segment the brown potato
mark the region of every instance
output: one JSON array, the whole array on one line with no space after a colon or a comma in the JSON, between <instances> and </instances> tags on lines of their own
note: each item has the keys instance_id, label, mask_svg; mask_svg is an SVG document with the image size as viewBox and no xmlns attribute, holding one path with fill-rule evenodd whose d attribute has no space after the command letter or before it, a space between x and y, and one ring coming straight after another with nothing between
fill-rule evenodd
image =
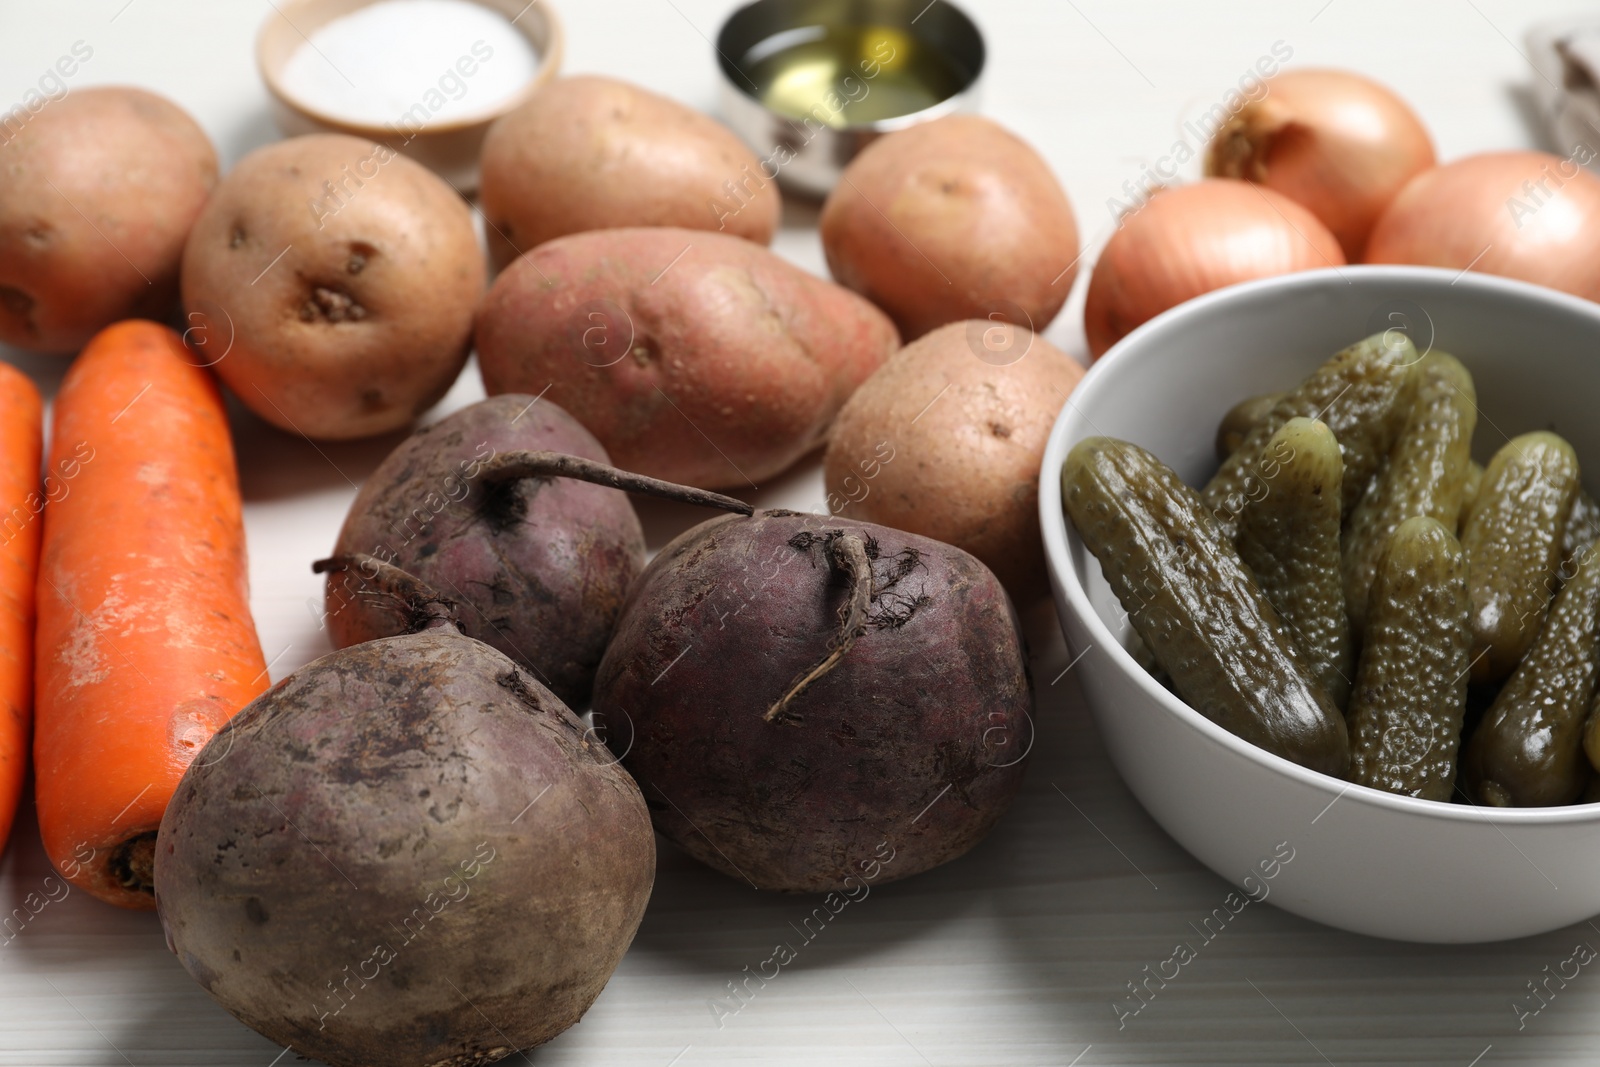
<instances>
[{"instance_id":1,"label":"brown potato","mask_svg":"<svg viewBox=\"0 0 1600 1067\"><path fill-rule=\"evenodd\" d=\"M840 283L867 296L893 316L908 341L942 324L966 319L997 318L1041 330L1057 315L1071 289L1079 253L1078 234L1071 205L1047 163L1027 144L989 119L956 114L900 131L875 141L852 162L822 208L820 229L829 268Z\"/></svg>"},{"instance_id":2,"label":"brown potato","mask_svg":"<svg viewBox=\"0 0 1600 1067\"><path fill-rule=\"evenodd\" d=\"M0 123L0 341L39 351L74 353L105 325L129 317L166 318L176 301L179 266L186 237L218 179L218 162L212 143L190 115L163 97L135 88L109 87L75 90L31 113L24 109L3 114Z\"/></svg>"},{"instance_id":3,"label":"brown potato","mask_svg":"<svg viewBox=\"0 0 1600 1067\"><path fill-rule=\"evenodd\" d=\"M1085 371L1077 362L1026 328L979 319L946 325L907 345L855 392L837 417L824 460L829 509L835 513L889 526L949 543L974 555L993 570L1020 605L1047 594L1036 492L1045 445L1056 416Z\"/></svg>"},{"instance_id":4,"label":"brown potato","mask_svg":"<svg viewBox=\"0 0 1600 1067\"><path fill-rule=\"evenodd\" d=\"M651 476L707 488L748 488L786 468L823 441L832 418L849 396L899 345L891 321L863 298L802 271L752 242L714 233L672 227L590 231L548 242L513 263L494 283L480 311L476 337L480 366L488 393L545 394L597 436L617 466Z\"/></svg>"},{"instance_id":5,"label":"brown potato","mask_svg":"<svg viewBox=\"0 0 1600 1067\"><path fill-rule=\"evenodd\" d=\"M489 129L481 159L481 201L488 223L487 236L494 268L500 270L521 253L554 238L588 230L643 226L670 226L719 231L768 245L778 225L781 203L774 177L765 174L758 160L732 132L705 115L639 87L603 76L558 78Z\"/></svg>"},{"instance_id":6,"label":"brown potato","mask_svg":"<svg viewBox=\"0 0 1600 1067\"><path fill-rule=\"evenodd\" d=\"M190 322L189 341L247 406L281 428L319 439L355 439L401 428L441 398L460 372L470 345L474 307L485 286L486 270L467 206L438 176L387 147L344 135L318 134L281 141L252 152L225 178L193 229L183 258L182 291Z\"/></svg>"}]
</instances>

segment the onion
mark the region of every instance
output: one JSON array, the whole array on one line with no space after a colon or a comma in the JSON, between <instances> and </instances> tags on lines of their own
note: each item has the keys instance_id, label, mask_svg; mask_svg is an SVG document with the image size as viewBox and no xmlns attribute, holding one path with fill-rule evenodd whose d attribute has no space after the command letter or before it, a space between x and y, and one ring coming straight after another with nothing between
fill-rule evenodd
<instances>
[{"instance_id":1,"label":"onion","mask_svg":"<svg viewBox=\"0 0 1600 1067\"><path fill-rule=\"evenodd\" d=\"M1600 300L1600 179L1575 162L1542 152L1516 151L1473 155L1417 176L1402 192L1374 227L1365 262L1427 265L1459 270L1470 269L1544 285L1592 300Z\"/></svg>"},{"instance_id":2,"label":"onion","mask_svg":"<svg viewBox=\"0 0 1600 1067\"><path fill-rule=\"evenodd\" d=\"M1410 179L1434 165L1435 155L1428 133L1414 112L1388 89L1364 77L1336 70L1295 70L1267 80L1265 97L1245 104L1214 136L1207 156L1207 175L1245 179L1265 185L1306 207L1335 234L1350 261L1360 261L1374 222Z\"/></svg>"},{"instance_id":3,"label":"onion","mask_svg":"<svg viewBox=\"0 0 1600 1067\"><path fill-rule=\"evenodd\" d=\"M1085 304L1085 328L1091 354L1095 359L1128 332L1160 312L1199 295L1238 282L1347 263L1335 238L1307 209L1268 189L1240 181L1212 179L1157 191L1143 207L1125 217L1095 264Z\"/></svg>"}]
</instances>

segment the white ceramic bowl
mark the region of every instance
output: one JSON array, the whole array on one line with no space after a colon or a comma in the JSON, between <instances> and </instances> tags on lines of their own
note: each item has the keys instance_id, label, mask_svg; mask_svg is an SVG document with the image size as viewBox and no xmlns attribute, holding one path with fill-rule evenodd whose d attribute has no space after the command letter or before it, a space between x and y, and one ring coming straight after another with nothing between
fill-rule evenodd
<instances>
[{"instance_id":1,"label":"white ceramic bowl","mask_svg":"<svg viewBox=\"0 0 1600 1067\"><path fill-rule=\"evenodd\" d=\"M1104 435L1130 440L1152 451L1194 486L1216 470L1212 441L1220 416L1242 397L1293 386L1338 349L1384 328L1406 329L1421 350L1430 345L1458 356L1475 376L1480 413L1473 454L1481 463L1511 435L1550 428L1573 442L1592 493L1600 483L1600 306L1543 288L1479 274L1406 267L1345 267L1259 281L1212 293L1167 312L1128 335L1091 368L1058 418L1045 453L1039 494L1042 526L1055 600L1081 685L1114 765L1147 810L1178 842L1219 875L1291 912L1349 931L1418 942L1481 942L1548 932L1600 913L1600 804L1538 809L1490 809L1401 797L1327 777L1263 751L1211 723L1155 682L1124 650L1130 630L1094 559L1062 516L1059 472L1070 446L1087 436Z\"/></svg>"},{"instance_id":2,"label":"white ceramic bowl","mask_svg":"<svg viewBox=\"0 0 1600 1067\"><path fill-rule=\"evenodd\" d=\"M524 35L538 58L538 70L522 89L488 111L462 118L437 121L412 129L357 121L325 109L288 91L282 76L292 56L325 24L369 5L376 0L275 0L256 37L257 68L269 93L274 121L286 137L317 133L341 133L386 145L432 169L466 197L476 192L479 185L479 158L487 130L494 121L529 100L535 92L557 76L563 60L565 38L561 24L548 0L536 4L520 0L473 0L480 5L503 15Z\"/></svg>"}]
</instances>

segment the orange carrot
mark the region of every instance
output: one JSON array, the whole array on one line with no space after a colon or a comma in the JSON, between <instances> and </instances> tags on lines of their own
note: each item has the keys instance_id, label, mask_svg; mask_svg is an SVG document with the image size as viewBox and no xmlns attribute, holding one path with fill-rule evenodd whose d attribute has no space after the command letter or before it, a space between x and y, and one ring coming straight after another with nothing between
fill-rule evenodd
<instances>
[{"instance_id":1,"label":"orange carrot","mask_svg":"<svg viewBox=\"0 0 1600 1067\"><path fill-rule=\"evenodd\" d=\"M249 609L241 500L230 434L219 389L171 330L150 322L130 321L110 326L94 338L71 367L56 398L49 469L64 472L76 461L67 491L45 508L38 588L35 791L41 835L51 861L69 881L108 902L131 908L154 907L151 874L156 830L181 774L214 732L267 685L267 671Z\"/></svg>"},{"instance_id":2,"label":"orange carrot","mask_svg":"<svg viewBox=\"0 0 1600 1067\"><path fill-rule=\"evenodd\" d=\"M39 553L40 515L45 506L45 494L41 494L39 463L42 445L42 402L32 380L8 364L0 364L0 851L7 841L27 769L33 698L34 591ZM61 484L53 477L50 486Z\"/></svg>"}]
</instances>

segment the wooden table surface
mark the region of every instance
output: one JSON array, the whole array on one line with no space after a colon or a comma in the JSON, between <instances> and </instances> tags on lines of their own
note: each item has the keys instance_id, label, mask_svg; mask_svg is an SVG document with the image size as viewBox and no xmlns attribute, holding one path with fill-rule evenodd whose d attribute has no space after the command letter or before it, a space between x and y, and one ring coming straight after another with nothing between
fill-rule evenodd
<instances>
[{"instance_id":1,"label":"wooden table surface","mask_svg":"<svg viewBox=\"0 0 1600 1067\"><path fill-rule=\"evenodd\" d=\"M988 1065L1428 1063L1456 1067L1510 1063L1591 1063L1600 1057L1600 979L1584 970L1535 1013L1528 983L1600 937L1590 924L1516 942L1462 947L1419 946L1346 935L1254 903L1206 942L1193 929L1225 899L1230 886L1189 857L1144 814L1105 759L1047 603L1026 612L1039 695L1031 769L1019 802L988 840L962 860L854 901L808 943L795 934L813 900L756 893L663 845L654 897L636 941L603 995L580 1024L528 1058L539 1065ZM1260 56L1292 49L1291 65L1336 65L1371 73L1397 88L1430 123L1442 158L1494 147L1542 146L1522 37L1531 22L1564 12L1568 5L1527 0L1215 0L1207 4L1061 0L967 0L990 42L982 108L1034 143L1057 169L1075 205L1087 248L1073 300L1047 334L1082 359L1081 305L1088 267L1113 226L1107 202L1186 135L1183 124L1223 98ZM117 912L74 890L0 945L0 1065L268 1066L296 1059L236 1022L192 983L164 947L154 915ZM94 54L70 84L135 83L168 94L198 116L228 163L275 136L252 61L253 32L274 11L270 0L0 0L0 110L8 109L55 59L83 40ZM241 411L235 419L247 505L254 611L275 679L328 650L313 613L321 591L307 564L328 550L354 490L396 440L318 447L276 432ZM568 70L616 74L711 111L717 94L709 44L730 0L559 0L569 35ZM45 888L49 869L26 815L0 868L0 915ZM811 208L789 204L777 249L809 270L824 271ZM824 494L814 461L760 489L756 503L818 509ZM1179 941L1198 946L1196 958L1134 1015L1127 987L1170 956ZM761 966L779 942L801 943L797 958L744 1003L728 987ZM672 507L642 507L653 548L698 517ZM64 363L0 349L53 391ZM482 397L476 370L470 367L436 415Z\"/></svg>"}]
</instances>

